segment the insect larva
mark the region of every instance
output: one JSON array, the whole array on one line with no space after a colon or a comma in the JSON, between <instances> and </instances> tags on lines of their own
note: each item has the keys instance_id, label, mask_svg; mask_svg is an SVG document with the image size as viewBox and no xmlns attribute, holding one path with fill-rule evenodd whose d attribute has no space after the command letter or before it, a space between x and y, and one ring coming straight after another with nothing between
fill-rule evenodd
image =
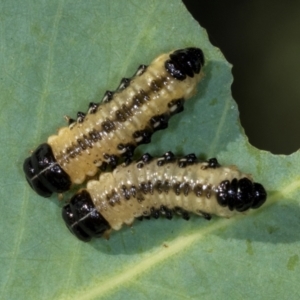
<instances>
[{"instance_id":1,"label":"insect larva","mask_svg":"<svg viewBox=\"0 0 300 300\"><path fill-rule=\"evenodd\" d=\"M190 212L210 220L212 214L223 217L228 217L253 209L259 208L266 200L267 195L264 187L260 184L252 181L250 175L241 173L235 166L220 166L216 158L212 158L205 162L199 162L193 153L181 158L176 158L172 152L167 152L163 157L153 159L149 154L145 154L139 161L133 162L126 166L125 164L119 166L111 173L102 173L98 181L94 180L88 181L87 188L80 191L72 197L69 203L63 207L62 216L71 232L81 240L88 241L93 237L107 236L111 230L119 230L123 224L131 225L136 218L158 218L161 214L170 220L174 214L180 215L188 221Z\"/></svg>"},{"instance_id":2,"label":"insect larva","mask_svg":"<svg viewBox=\"0 0 300 300\"><path fill-rule=\"evenodd\" d=\"M136 146L145 143L149 143L153 132L167 127L169 118L174 114L183 111L183 102L195 93L196 86L203 75L201 71L204 61L203 52L198 48L187 48L164 54L156 58L149 66L141 65L132 78L123 78L116 91L106 91L101 104L91 103L87 114L78 111L77 121L70 119L69 127L61 128L57 135L50 136L47 142L40 145L25 161L23 167L28 183L40 196L49 197L54 192L61 193L69 190L72 184L81 184L87 176L94 176L99 170L104 170L108 164L115 167L120 156L127 158L131 157Z\"/></svg>"}]
</instances>

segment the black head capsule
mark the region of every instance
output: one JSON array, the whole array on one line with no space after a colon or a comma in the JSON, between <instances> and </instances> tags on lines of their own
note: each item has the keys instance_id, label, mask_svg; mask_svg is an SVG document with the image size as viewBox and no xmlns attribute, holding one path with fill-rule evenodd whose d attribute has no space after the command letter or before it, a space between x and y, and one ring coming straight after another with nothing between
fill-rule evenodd
<instances>
[{"instance_id":1,"label":"black head capsule","mask_svg":"<svg viewBox=\"0 0 300 300\"><path fill-rule=\"evenodd\" d=\"M23 169L25 173L27 181L34 191L35 191L41 196L46 197L50 197L53 192L58 193L62 193L70 189L71 185L71 181L69 175L58 165L54 156L51 148L48 144L44 143L39 146L32 154L32 155L25 160L23 165Z\"/></svg>"},{"instance_id":2,"label":"black head capsule","mask_svg":"<svg viewBox=\"0 0 300 300\"><path fill-rule=\"evenodd\" d=\"M111 228L107 221L96 209L90 195L86 190L82 190L82 191L72 197L69 203L63 207L62 212L62 216L69 230L79 239L86 242L90 241L92 237L101 237L105 232Z\"/></svg>"},{"instance_id":3,"label":"black head capsule","mask_svg":"<svg viewBox=\"0 0 300 300\"><path fill-rule=\"evenodd\" d=\"M165 67L168 72L175 78L179 80L184 80L187 76L194 77L194 74L199 74L201 69L204 64L204 56L202 50L198 48L192 47L189 48L177 50L170 54L170 58L165 63Z\"/></svg>"},{"instance_id":4,"label":"black head capsule","mask_svg":"<svg viewBox=\"0 0 300 300\"><path fill-rule=\"evenodd\" d=\"M224 207L228 206L230 210L236 210L241 212L245 211L251 208L256 209L263 205L267 198L267 194L264 188L261 184L251 181L247 178L243 178L239 180L235 179L231 180L233 181L226 180L220 183L218 187L217 196L217 200L220 205Z\"/></svg>"}]
</instances>

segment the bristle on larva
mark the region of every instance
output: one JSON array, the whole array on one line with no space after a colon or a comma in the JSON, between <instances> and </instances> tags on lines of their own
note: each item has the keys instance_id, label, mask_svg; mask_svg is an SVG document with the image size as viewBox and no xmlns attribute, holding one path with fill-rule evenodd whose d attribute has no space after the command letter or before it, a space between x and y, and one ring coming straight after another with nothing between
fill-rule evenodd
<instances>
[{"instance_id":1,"label":"bristle on larva","mask_svg":"<svg viewBox=\"0 0 300 300\"><path fill-rule=\"evenodd\" d=\"M123 224L131 225L137 219L164 216L168 219L172 218L175 213L188 221L190 212L208 219L213 215L224 217L230 217L247 211L251 209L258 209L266 200L267 195L263 186L253 181L249 175L241 173L235 166L221 166L215 157L204 162L199 162L193 153L181 158L176 158L172 152L167 152L163 157L153 158L149 154L145 154L140 160L133 162L128 165L120 165L111 173L101 173L99 180L89 181L86 189L80 190L63 209L62 215L69 230L81 240L88 241L93 237L107 236L111 230L119 230Z\"/></svg>"}]
</instances>

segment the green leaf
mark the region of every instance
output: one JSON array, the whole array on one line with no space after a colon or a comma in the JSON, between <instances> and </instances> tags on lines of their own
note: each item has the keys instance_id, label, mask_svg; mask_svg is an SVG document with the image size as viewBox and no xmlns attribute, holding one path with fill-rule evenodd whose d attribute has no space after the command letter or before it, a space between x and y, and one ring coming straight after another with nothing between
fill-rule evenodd
<instances>
[{"instance_id":1,"label":"green leaf","mask_svg":"<svg viewBox=\"0 0 300 300\"><path fill-rule=\"evenodd\" d=\"M220 52L209 43L206 32L195 22L179 0L115 1L67 1L2 0L0 4L1 110L1 190L1 244L0 299L224 299L224 295L233 299L297 299L300 276L299 250L300 158L299 151L289 156L276 155L256 149L250 145L240 125L237 107L231 96L231 68ZM99 101L106 89L114 89L122 77L132 75L139 64L148 63L160 53L187 46L197 46L202 48L206 56L205 77L199 86L197 95L186 103L184 112L173 117L167 130L156 133L151 144L138 148L138 154L147 151L158 156L170 149L177 154L195 153L203 157L217 157L222 164L236 164L241 170L252 174L256 181L263 183L270 195L265 206L249 215L230 219L215 218L209 222L195 216L188 222L177 218L171 222L163 219L134 223L133 227L113 233L110 240L99 239L88 243L79 242L67 230L61 218L62 203L54 195L50 201L37 196L26 183L21 166L28 153L65 123L62 117L65 113L74 117L77 111L86 111L88 102Z\"/></svg>"}]
</instances>

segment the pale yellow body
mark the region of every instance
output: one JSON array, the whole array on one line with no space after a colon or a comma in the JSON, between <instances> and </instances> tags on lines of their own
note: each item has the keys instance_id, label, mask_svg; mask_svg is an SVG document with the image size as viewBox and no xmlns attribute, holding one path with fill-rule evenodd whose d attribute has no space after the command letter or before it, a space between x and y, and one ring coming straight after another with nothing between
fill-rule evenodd
<instances>
[{"instance_id":1,"label":"pale yellow body","mask_svg":"<svg viewBox=\"0 0 300 300\"><path fill-rule=\"evenodd\" d=\"M157 165L158 159L155 159L141 168L137 168L137 163L133 163L126 167L122 165L118 167L111 173L101 173L99 180L93 180L88 182L87 189L96 208L109 223L113 230L119 230L123 224L131 225L136 217L149 215L150 208L159 209L162 205L170 209L179 207L184 210L198 215L211 214L223 217L230 217L236 214L242 214L236 211L232 211L227 207L222 207L217 203L216 194L217 188L220 183L225 180L240 179L245 177L251 179L249 175L241 173L235 166L221 167L213 169L208 167L208 162L198 163L180 168L176 161L162 166ZM152 192L144 193L138 189L141 183L151 183L155 187L158 181L163 182L169 182L170 188L168 192L160 192L154 187ZM129 199L125 199L123 190L124 186L128 189L133 186L138 190L135 196ZM178 196L175 192L175 185L181 184L182 188L187 182L190 190L185 194L183 188ZM201 195L196 195L194 191L196 186L201 186Z\"/></svg>"},{"instance_id":2,"label":"pale yellow body","mask_svg":"<svg viewBox=\"0 0 300 300\"><path fill-rule=\"evenodd\" d=\"M176 80L165 71L164 64L169 57L169 53L160 56L153 61L142 75L132 78L130 85L122 91L115 93L111 102L101 104L98 108L96 113L92 114L87 114L83 122L74 124L73 126L61 128L57 135L53 135L49 137L48 142L58 163L70 177L72 182L76 184L80 184L85 180L86 176L92 176L97 173L102 162L107 162L104 154L120 156L123 151L118 149L118 145L130 143L136 145L138 141L134 139L133 133L146 128L149 121L153 116L162 114L168 112L173 108L167 106L172 100L182 98L187 99L191 97L195 92L197 84L204 73L196 74L193 78L189 77L182 81ZM93 131L97 131L101 136L101 140L94 142L89 141L89 147L83 151L78 144L78 139L85 141L88 134ZM117 110L122 110L124 105L130 109L131 115L125 122L118 122L115 116ZM147 95L147 101L139 107L134 105L132 99L142 92ZM112 132L107 132L102 129L101 123L108 120L112 121L115 128ZM71 157L66 149L73 148L78 152L75 157ZM159 83L160 88L155 90L153 87L153 82Z\"/></svg>"}]
</instances>

